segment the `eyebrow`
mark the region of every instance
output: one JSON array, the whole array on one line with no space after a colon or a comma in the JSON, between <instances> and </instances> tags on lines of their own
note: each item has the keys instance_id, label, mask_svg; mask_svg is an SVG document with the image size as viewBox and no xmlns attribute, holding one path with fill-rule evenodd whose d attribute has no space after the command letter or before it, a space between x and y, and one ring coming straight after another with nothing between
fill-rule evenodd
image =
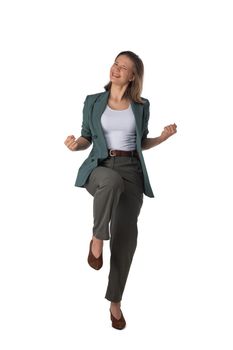
<instances>
[{"instance_id":1,"label":"eyebrow","mask_svg":"<svg viewBox=\"0 0 233 350\"><path fill-rule=\"evenodd\" d=\"M123 65L122 66L122 67L127 68L129 68L127 66ZM115 61L115 63L120 63L117 61Z\"/></svg>"}]
</instances>

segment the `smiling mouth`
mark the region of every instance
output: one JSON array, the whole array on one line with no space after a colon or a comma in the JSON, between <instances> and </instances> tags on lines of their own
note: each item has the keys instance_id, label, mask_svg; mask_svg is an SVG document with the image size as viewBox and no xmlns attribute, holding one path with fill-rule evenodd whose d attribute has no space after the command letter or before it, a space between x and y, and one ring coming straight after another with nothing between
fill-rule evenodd
<instances>
[{"instance_id":1,"label":"smiling mouth","mask_svg":"<svg viewBox=\"0 0 233 350\"><path fill-rule=\"evenodd\" d=\"M112 74L113 77L118 78L121 76L117 76L114 74Z\"/></svg>"}]
</instances>

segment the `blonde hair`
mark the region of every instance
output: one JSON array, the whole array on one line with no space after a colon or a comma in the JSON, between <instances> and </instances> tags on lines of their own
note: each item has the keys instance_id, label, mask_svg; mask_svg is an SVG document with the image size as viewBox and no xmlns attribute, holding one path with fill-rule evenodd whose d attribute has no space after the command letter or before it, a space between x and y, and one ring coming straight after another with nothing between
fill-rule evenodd
<instances>
[{"instance_id":1,"label":"blonde hair","mask_svg":"<svg viewBox=\"0 0 233 350\"><path fill-rule=\"evenodd\" d=\"M133 62L133 66L134 80L130 81L124 94L123 97L142 104L146 102L142 100L141 95L143 87L144 70L144 66L142 61L138 55L131 51L122 51L116 56L115 61L120 55L124 55L126 56ZM111 81L103 87L106 89L104 90L109 91L111 88L112 82Z\"/></svg>"}]
</instances>

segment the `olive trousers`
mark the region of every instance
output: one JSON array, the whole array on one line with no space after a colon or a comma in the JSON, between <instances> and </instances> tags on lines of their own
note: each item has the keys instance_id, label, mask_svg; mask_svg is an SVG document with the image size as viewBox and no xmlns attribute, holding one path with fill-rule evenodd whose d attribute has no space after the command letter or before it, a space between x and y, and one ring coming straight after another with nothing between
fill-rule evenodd
<instances>
[{"instance_id":1,"label":"olive trousers","mask_svg":"<svg viewBox=\"0 0 233 350\"><path fill-rule=\"evenodd\" d=\"M125 157L113 156L105 159L92 171L84 186L93 197L93 217L94 221L93 228L93 235L97 238L103 240L110 240L110 250L111 254L110 263L110 269L106 294L105 298L113 302L120 302L122 297L137 243L138 230L137 225L138 218L143 202L143 177L140 160L135 157Z\"/></svg>"}]
</instances>

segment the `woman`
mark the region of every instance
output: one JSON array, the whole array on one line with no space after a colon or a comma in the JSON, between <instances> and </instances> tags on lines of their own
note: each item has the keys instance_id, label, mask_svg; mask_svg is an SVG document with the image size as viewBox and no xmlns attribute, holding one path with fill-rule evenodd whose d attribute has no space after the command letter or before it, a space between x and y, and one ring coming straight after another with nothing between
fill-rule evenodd
<instances>
[{"instance_id":1,"label":"woman","mask_svg":"<svg viewBox=\"0 0 233 350\"><path fill-rule=\"evenodd\" d=\"M147 138L149 114L149 101L141 96L143 84L144 67L141 59L134 53L130 51L124 51L118 54L110 70L110 81L105 87L105 92L87 96L84 103L81 136L76 139L72 134L65 139L65 144L71 151L86 150L93 142L93 147L88 157L83 163L79 169L75 185L79 187L84 187L94 198L93 213L94 218L93 235L89 247L88 262L91 267L98 270L103 266L103 240L110 240L110 248L111 254L109 280L105 297L110 301L110 314L113 328L122 329L127 325L121 309L121 301L130 267L136 247L138 230L137 221L143 201L143 193L150 197L154 197L150 184L142 152L159 144L167 139L176 132L176 124L166 126L159 137Z\"/></svg>"}]
</instances>

